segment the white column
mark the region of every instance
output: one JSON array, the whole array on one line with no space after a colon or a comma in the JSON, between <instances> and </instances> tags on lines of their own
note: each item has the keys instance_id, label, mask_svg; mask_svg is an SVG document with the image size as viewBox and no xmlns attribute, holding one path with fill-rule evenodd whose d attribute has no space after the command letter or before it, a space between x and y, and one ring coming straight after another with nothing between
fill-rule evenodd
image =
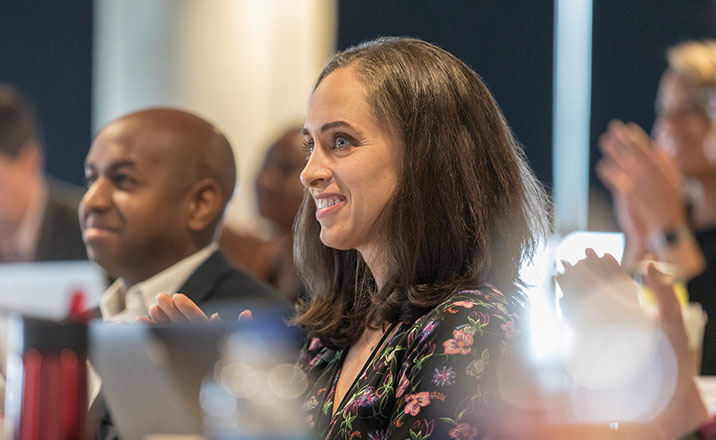
<instances>
[{"instance_id":1,"label":"white column","mask_svg":"<svg viewBox=\"0 0 716 440\"><path fill-rule=\"evenodd\" d=\"M255 219L253 179L268 142L289 124L302 123L311 89L320 69L335 49L336 19L336 1L330 0L95 0L95 20L93 98L93 125L95 130L114 118L143 107L160 105L179 107L196 113L214 123L227 134L234 147L239 169L239 186L229 209L228 221L235 224L248 223Z\"/></svg>"},{"instance_id":2,"label":"white column","mask_svg":"<svg viewBox=\"0 0 716 440\"><path fill-rule=\"evenodd\" d=\"M555 208L555 229L558 233L571 230L583 230L587 229L589 178L589 143L590 121L592 34L592 0L555 0L553 111L553 184Z\"/></svg>"}]
</instances>

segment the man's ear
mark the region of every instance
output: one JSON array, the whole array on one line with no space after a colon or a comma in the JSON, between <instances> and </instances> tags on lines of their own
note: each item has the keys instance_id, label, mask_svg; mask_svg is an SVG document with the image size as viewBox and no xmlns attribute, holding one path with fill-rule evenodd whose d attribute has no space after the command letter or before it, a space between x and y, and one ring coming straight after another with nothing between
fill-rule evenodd
<instances>
[{"instance_id":1,"label":"man's ear","mask_svg":"<svg viewBox=\"0 0 716 440\"><path fill-rule=\"evenodd\" d=\"M200 180L193 184L188 191L187 227L194 232L201 232L214 223L223 211L223 196L220 184L215 178L208 177Z\"/></svg>"}]
</instances>

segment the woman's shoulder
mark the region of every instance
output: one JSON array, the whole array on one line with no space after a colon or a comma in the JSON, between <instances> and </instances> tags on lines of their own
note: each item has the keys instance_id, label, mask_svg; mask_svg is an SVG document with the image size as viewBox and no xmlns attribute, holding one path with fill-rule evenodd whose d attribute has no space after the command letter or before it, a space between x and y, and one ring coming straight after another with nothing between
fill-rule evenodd
<instances>
[{"instance_id":1,"label":"woman's shoulder","mask_svg":"<svg viewBox=\"0 0 716 440\"><path fill-rule=\"evenodd\" d=\"M410 339L419 344L432 340L461 338L471 340L478 337L488 337L503 341L512 340L522 332L522 319L510 304L508 300L499 290L492 286L487 285L478 289L458 291L452 294L429 312L421 317L414 323L409 332L420 336Z\"/></svg>"},{"instance_id":2,"label":"woman's shoulder","mask_svg":"<svg viewBox=\"0 0 716 440\"><path fill-rule=\"evenodd\" d=\"M427 315L432 317L469 316L476 313L489 315L503 321L513 321L519 318L518 313L508 300L505 295L492 285L486 285L477 289L457 291L449 296L438 305L430 312Z\"/></svg>"}]
</instances>

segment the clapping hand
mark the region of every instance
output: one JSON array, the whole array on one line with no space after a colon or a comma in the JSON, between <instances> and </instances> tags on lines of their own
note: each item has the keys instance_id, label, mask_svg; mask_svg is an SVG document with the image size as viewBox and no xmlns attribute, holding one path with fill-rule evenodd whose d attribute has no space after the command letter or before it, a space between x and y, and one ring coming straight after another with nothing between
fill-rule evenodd
<instances>
[{"instance_id":1,"label":"clapping hand","mask_svg":"<svg viewBox=\"0 0 716 440\"><path fill-rule=\"evenodd\" d=\"M612 121L605 133L600 136L599 143L603 157L597 164L597 173L600 179L611 192L615 202L615 208L618 219L626 235L628 246L627 253L635 260L641 259L648 249L650 235L665 229L680 226L686 224L686 214L681 200L680 187L680 176L670 157L655 147L648 135L638 126L632 123L626 124L620 121Z\"/></svg>"},{"instance_id":2,"label":"clapping hand","mask_svg":"<svg viewBox=\"0 0 716 440\"><path fill-rule=\"evenodd\" d=\"M557 278L564 294L561 304L565 317L578 325L595 328L604 322L601 318L598 303L602 302L602 311L607 310L612 314L611 319L631 318L631 322L639 326L657 326L668 340L674 355L677 367L674 391L665 407L653 420L651 426L657 438L678 438L695 429L708 419L708 414L701 399L692 376L693 366L680 306L673 290L673 279L657 270L653 263L649 264L643 279L645 283L653 292L657 302L658 316L650 317L635 309L634 294L635 283L621 270L619 265L611 255L600 257L591 249L587 249L586 258L573 265L565 264L565 272ZM585 299L590 307L583 307Z\"/></svg>"},{"instance_id":3,"label":"clapping hand","mask_svg":"<svg viewBox=\"0 0 716 440\"><path fill-rule=\"evenodd\" d=\"M195 303L184 294L178 293L171 295L165 293L161 293L156 296L156 304L150 307L150 317L142 317L138 318L139 321L153 324L206 323L221 323L223 322L218 313L215 313L208 317ZM238 317L239 321L246 319L252 319L252 312L248 309L241 312Z\"/></svg>"}]
</instances>

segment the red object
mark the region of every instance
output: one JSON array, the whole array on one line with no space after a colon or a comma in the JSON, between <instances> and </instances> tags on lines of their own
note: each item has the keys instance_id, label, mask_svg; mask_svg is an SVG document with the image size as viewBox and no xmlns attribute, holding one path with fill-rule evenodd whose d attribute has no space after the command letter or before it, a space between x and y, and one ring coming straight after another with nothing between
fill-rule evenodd
<instances>
[{"instance_id":1,"label":"red object","mask_svg":"<svg viewBox=\"0 0 716 440\"><path fill-rule=\"evenodd\" d=\"M34 349L30 349L23 355L24 373L24 379L21 420L19 436L15 436L21 440L39 440L41 399L40 401L41 386L42 355Z\"/></svg>"},{"instance_id":2,"label":"red object","mask_svg":"<svg viewBox=\"0 0 716 440\"><path fill-rule=\"evenodd\" d=\"M89 319L89 314L85 307L85 302L86 296L84 292L80 289L75 289L71 295L69 313L69 317L72 321L79 322L87 322Z\"/></svg>"},{"instance_id":3,"label":"red object","mask_svg":"<svg viewBox=\"0 0 716 440\"><path fill-rule=\"evenodd\" d=\"M714 414L708 422L701 427L699 431L703 438L713 438L716 434L716 416Z\"/></svg>"}]
</instances>

